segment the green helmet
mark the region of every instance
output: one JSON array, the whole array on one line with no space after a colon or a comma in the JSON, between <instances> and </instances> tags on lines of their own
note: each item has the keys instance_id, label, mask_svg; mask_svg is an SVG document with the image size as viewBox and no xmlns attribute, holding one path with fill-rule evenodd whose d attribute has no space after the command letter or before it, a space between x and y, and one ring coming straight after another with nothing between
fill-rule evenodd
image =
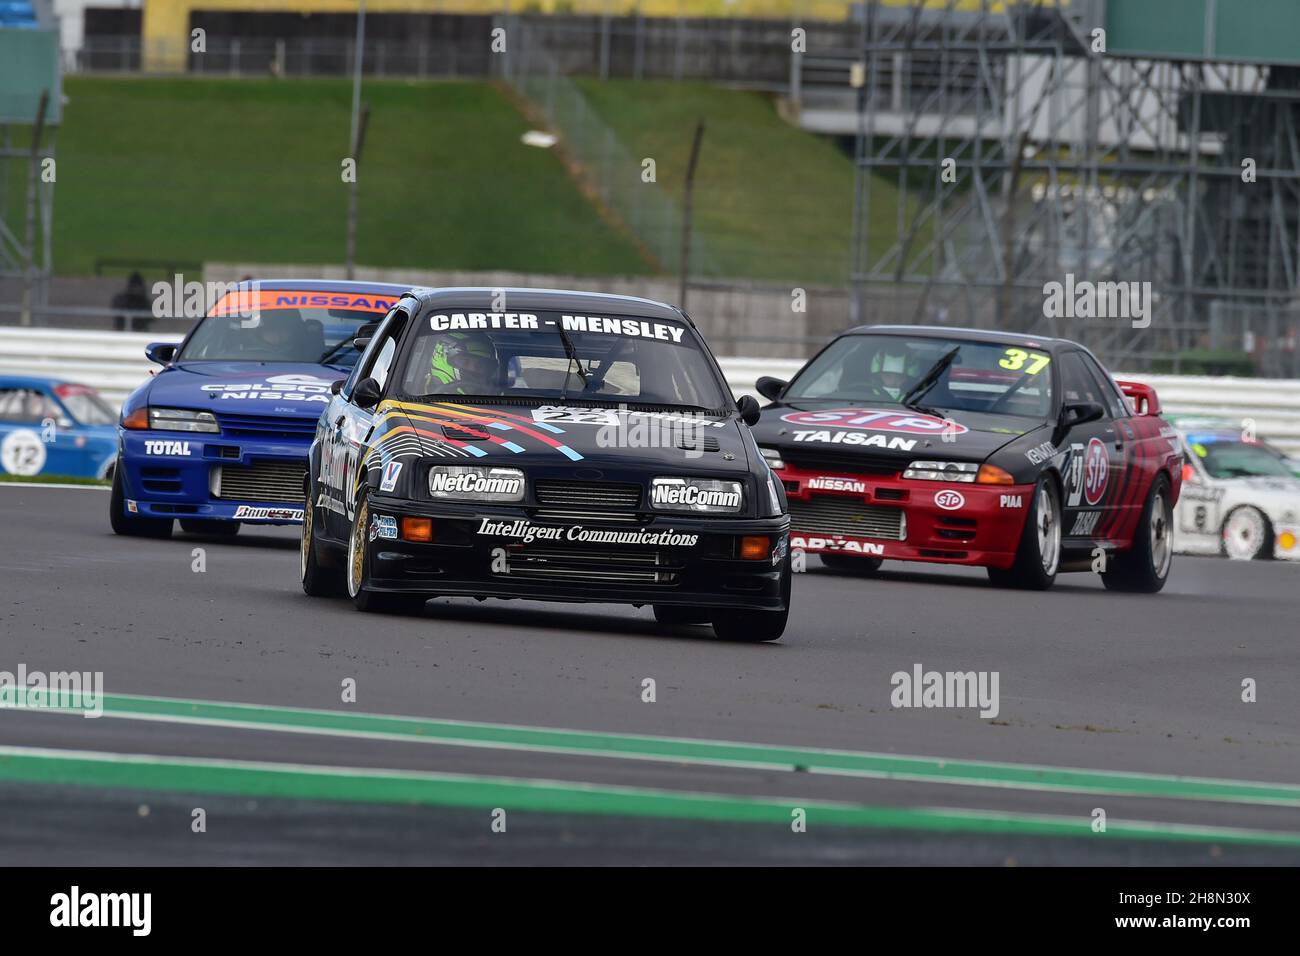
<instances>
[{"instance_id":1,"label":"green helmet","mask_svg":"<svg viewBox=\"0 0 1300 956\"><path fill-rule=\"evenodd\" d=\"M435 347L431 360L430 374L433 379L446 386L471 381L479 386L490 384L499 372L499 364L495 347L490 338L484 335L459 332L451 332L443 335Z\"/></svg>"}]
</instances>

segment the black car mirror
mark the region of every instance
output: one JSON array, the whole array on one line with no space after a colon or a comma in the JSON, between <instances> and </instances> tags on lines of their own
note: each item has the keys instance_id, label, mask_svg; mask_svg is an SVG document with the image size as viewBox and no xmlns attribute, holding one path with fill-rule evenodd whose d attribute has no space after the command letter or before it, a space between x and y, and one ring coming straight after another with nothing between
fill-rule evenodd
<instances>
[{"instance_id":1,"label":"black car mirror","mask_svg":"<svg viewBox=\"0 0 1300 956\"><path fill-rule=\"evenodd\" d=\"M784 381L771 376L762 376L757 379L755 387L759 394L770 401L776 401L782 391L788 383Z\"/></svg>"},{"instance_id":2,"label":"black car mirror","mask_svg":"<svg viewBox=\"0 0 1300 956\"><path fill-rule=\"evenodd\" d=\"M737 407L740 413L742 419L747 426L754 426L759 420L762 412L756 399L749 395L743 395L737 402Z\"/></svg>"},{"instance_id":3,"label":"black car mirror","mask_svg":"<svg viewBox=\"0 0 1300 956\"><path fill-rule=\"evenodd\" d=\"M1084 402L1068 403L1063 407L1061 425L1067 428L1096 421L1104 417L1106 409L1099 402Z\"/></svg>"},{"instance_id":4,"label":"black car mirror","mask_svg":"<svg viewBox=\"0 0 1300 956\"><path fill-rule=\"evenodd\" d=\"M146 357L154 363L165 366L171 363L177 354L179 348L175 343L155 342L148 345L145 350Z\"/></svg>"},{"instance_id":5,"label":"black car mirror","mask_svg":"<svg viewBox=\"0 0 1300 956\"><path fill-rule=\"evenodd\" d=\"M360 382L354 390L352 397L354 404L363 409L373 408L379 401L381 397L381 388L378 382L373 378L367 377Z\"/></svg>"},{"instance_id":6,"label":"black car mirror","mask_svg":"<svg viewBox=\"0 0 1300 956\"><path fill-rule=\"evenodd\" d=\"M331 394L336 395L340 394L342 389L346 382L346 379L339 379L332 382L330 386L330 390Z\"/></svg>"}]
</instances>

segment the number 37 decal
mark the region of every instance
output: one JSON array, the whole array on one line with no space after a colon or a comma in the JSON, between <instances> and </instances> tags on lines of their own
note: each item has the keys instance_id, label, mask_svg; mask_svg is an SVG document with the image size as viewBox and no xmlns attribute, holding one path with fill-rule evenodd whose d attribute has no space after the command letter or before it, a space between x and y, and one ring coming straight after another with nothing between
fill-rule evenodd
<instances>
[{"instance_id":1,"label":"number 37 decal","mask_svg":"<svg viewBox=\"0 0 1300 956\"><path fill-rule=\"evenodd\" d=\"M999 366L1005 369L1013 371L1022 371L1029 375L1038 375L1051 361L1050 356L1015 348L1008 348L1005 352L1005 357L998 362Z\"/></svg>"}]
</instances>

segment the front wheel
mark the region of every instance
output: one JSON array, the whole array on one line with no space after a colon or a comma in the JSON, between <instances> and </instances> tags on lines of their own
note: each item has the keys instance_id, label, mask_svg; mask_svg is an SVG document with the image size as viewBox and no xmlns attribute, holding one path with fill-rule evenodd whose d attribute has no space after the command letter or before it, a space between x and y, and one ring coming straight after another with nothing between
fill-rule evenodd
<instances>
[{"instance_id":1,"label":"front wheel","mask_svg":"<svg viewBox=\"0 0 1300 956\"><path fill-rule=\"evenodd\" d=\"M368 550L366 538L370 519L368 500L363 492L357 503L349 538L346 573L347 591L358 610L365 612L392 613L414 613L423 608L427 598L419 595L385 593L369 590L368 585L370 574Z\"/></svg>"},{"instance_id":2,"label":"front wheel","mask_svg":"<svg viewBox=\"0 0 1300 956\"><path fill-rule=\"evenodd\" d=\"M315 524L314 503L310 495L305 503L300 545L300 576L304 593L314 597L335 597L345 592L342 570L338 567L337 557L329 552L326 546L317 539Z\"/></svg>"},{"instance_id":3,"label":"front wheel","mask_svg":"<svg viewBox=\"0 0 1300 956\"><path fill-rule=\"evenodd\" d=\"M1059 568L1061 549L1061 513L1060 500L1055 483L1049 475L1043 475L1038 479L1033 498L1033 504L1025 525L1013 565L1008 569L988 568L987 572L991 582L997 586L1033 590L1047 590L1053 586Z\"/></svg>"},{"instance_id":4,"label":"front wheel","mask_svg":"<svg viewBox=\"0 0 1300 956\"><path fill-rule=\"evenodd\" d=\"M161 519L147 518L130 515L125 511L125 497L123 481L123 468L114 466L110 500L110 525L117 535L163 539L171 537L173 523L172 519Z\"/></svg>"},{"instance_id":5,"label":"front wheel","mask_svg":"<svg viewBox=\"0 0 1300 956\"><path fill-rule=\"evenodd\" d=\"M711 620L716 636L727 641L758 642L775 641L782 637L788 621L792 590L791 583L792 575L791 558L788 552L782 567L781 591L783 606L780 610L717 610L712 613Z\"/></svg>"},{"instance_id":6,"label":"front wheel","mask_svg":"<svg viewBox=\"0 0 1300 956\"><path fill-rule=\"evenodd\" d=\"M1143 593L1157 593L1164 587L1172 564L1172 511L1171 494L1168 480L1162 475L1156 478L1145 502L1131 549L1114 557L1102 576L1103 583L1108 590Z\"/></svg>"},{"instance_id":7,"label":"front wheel","mask_svg":"<svg viewBox=\"0 0 1300 956\"><path fill-rule=\"evenodd\" d=\"M1273 543L1273 532L1267 517L1254 506L1242 505L1232 510L1225 519L1222 528L1222 547L1224 555L1233 560L1255 560L1271 557Z\"/></svg>"}]
</instances>

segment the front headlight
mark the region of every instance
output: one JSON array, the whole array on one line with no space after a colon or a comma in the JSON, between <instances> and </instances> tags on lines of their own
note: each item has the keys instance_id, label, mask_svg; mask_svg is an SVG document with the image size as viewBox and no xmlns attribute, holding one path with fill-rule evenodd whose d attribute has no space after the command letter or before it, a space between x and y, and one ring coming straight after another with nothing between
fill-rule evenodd
<instances>
[{"instance_id":1,"label":"front headlight","mask_svg":"<svg viewBox=\"0 0 1300 956\"><path fill-rule=\"evenodd\" d=\"M658 477L651 481L650 504L656 510L686 512L740 512L743 500L741 482L709 479Z\"/></svg>"},{"instance_id":2,"label":"front headlight","mask_svg":"<svg viewBox=\"0 0 1300 956\"><path fill-rule=\"evenodd\" d=\"M434 465L429 469L428 480L430 496L437 499L469 499L493 502L521 502L524 497L525 479L522 471L516 468Z\"/></svg>"},{"instance_id":3,"label":"front headlight","mask_svg":"<svg viewBox=\"0 0 1300 956\"><path fill-rule=\"evenodd\" d=\"M181 409L157 408L149 407L149 425L150 429L193 432L216 433L220 430L214 415L210 412Z\"/></svg>"},{"instance_id":4,"label":"front headlight","mask_svg":"<svg viewBox=\"0 0 1300 956\"><path fill-rule=\"evenodd\" d=\"M910 479L944 481L968 483L974 482L979 471L979 465L975 463L943 461L913 461L903 473L901 477Z\"/></svg>"},{"instance_id":5,"label":"front headlight","mask_svg":"<svg viewBox=\"0 0 1300 956\"><path fill-rule=\"evenodd\" d=\"M760 451L764 459L771 469L776 470L784 470L785 464L778 449L760 446Z\"/></svg>"}]
</instances>

